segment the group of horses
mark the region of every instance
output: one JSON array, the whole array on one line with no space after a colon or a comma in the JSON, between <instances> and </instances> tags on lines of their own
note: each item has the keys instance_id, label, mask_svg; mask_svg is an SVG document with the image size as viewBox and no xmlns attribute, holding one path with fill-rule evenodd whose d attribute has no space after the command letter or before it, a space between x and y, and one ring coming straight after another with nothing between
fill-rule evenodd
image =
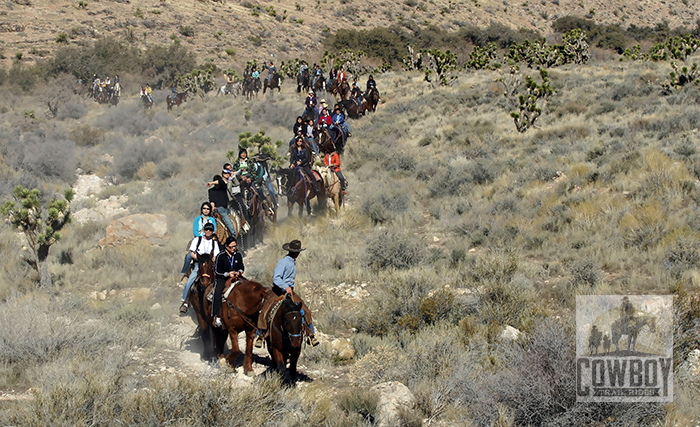
<instances>
[{"instance_id":1,"label":"group of horses","mask_svg":"<svg viewBox=\"0 0 700 427\"><path fill-rule=\"evenodd\" d=\"M316 93L323 91L333 95L339 102L350 118L356 119L364 115L368 112L375 112L380 99L380 95L376 87L371 88L362 98L360 105L354 99L350 99L351 89L347 79L340 82L336 79L332 79L329 84L323 76L319 76L314 82L308 70L304 71L297 76L297 93L303 92L306 93L311 89Z\"/></svg>"},{"instance_id":2,"label":"group of horses","mask_svg":"<svg viewBox=\"0 0 700 427\"><path fill-rule=\"evenodd\" d=\"M93 86L92 90L89 92L91 97L99 104L107 104L111 106L117 106L120 99L121 91L121 86L119 82L116 82L113 86L109 87L103 87L99 85Z\"/></svg>"},{"instance_id":3,"label":"group of horses","mask_svg":"<svg viewBox=\"0 0 700 427\"><path fill-rule=\"evenodd\" d=\"M213 294L215 283L212 254L200 256L198 277L186 300L194 311L204 347L203 358L208 359L215 357L222 364L226 362L235 370L234 363L241 353L238 341L239 332L244 332L246 344L243 366L244 373L249 376L255 376L252 365L253 341L259 314L266 299L277 298L273 291L258 282L241 278L237 282L234 278L228 279L223 296L220 315L222 327L213 327L212 302L209 296ZM285 382L292 383L296 380L297 363L301 350L304 334L301 310L302 304L296 295L297 302L290 296L281 301L277 310L273 312L269 323L269 333L265 340L272 360L272 368L283 375ZM231 351L225 357L225 347L228 337L231 342ZM234 287L227 292L230 286Z\"/></svg>"}]
</instances>

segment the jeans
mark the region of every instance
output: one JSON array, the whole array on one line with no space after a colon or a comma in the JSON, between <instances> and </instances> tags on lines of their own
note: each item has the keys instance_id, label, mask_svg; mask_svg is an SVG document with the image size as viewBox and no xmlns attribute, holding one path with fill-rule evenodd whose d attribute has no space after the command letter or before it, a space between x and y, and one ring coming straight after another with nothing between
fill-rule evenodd
<instances>
[{"instance_id":1,"label":"jeans","mask_svg":"<svg viewBox=\"0 0 700 427\"><path fill-rule=\"evenodd\" d=\"M219 206L216 207L216 208L218 212L221 216L225 225L229 231L229 235L236 237L236 235L235 228L231 219L229 215L229 212L227 208Z\"/></svg>"},{"instance_id":2,"label":"jeans","mask_svg":"<svg viewBox=\"0 0 700 427\"><path fill-rule=\"evenodd\" d=\"M199 267L199 263L195 261L194 266L192 272L189 277L187 281L183 292L182 301L185 301L192 285L194 283L198 276Z\"/></svg>"},{"instance_id":3,"label":"jeans","mask_svg":"<svg viewBox=\"0 0 700 427\"><path fill-rule=\"evenodd\" d=\"M186 274L189 269L191 263L193 259L192 258L189 249L186 254L183 267L181 271L181 274Z\"/></svg>"},{"instance_id":4,"label":"jeans","mask_svg":"<svg viewBox=\"0 0 700 427\"><path fill-rule=\"evenodd\" d=\"M319 155L319 151L316 143L313 137L306 136L305 138L307 142L309 142L311 145L315 155Z\"/></svg>"},{"instance_id":5,"label":"jeans","mask_svg":"<svg viewBox=\"0 0 700 427\"><path fill-rule=\"evenodd\" d=\"M271 198L272 198L273 202L276 206L278 205L277 200L277 194L271 181L267 179L266 183L265 183Z\"/></svg>"}]
</instances>

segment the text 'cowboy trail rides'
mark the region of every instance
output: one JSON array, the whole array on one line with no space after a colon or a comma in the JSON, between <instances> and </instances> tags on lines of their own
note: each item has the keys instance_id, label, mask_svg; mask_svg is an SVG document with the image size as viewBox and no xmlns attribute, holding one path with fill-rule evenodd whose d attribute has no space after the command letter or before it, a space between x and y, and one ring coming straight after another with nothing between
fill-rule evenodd
<instances>
[{"instance_id":1,"label":"text 'cowboy trail rides'","mask_svg":"<svg viewBox=\"0 0 700 427\"><path fill-rule=\"evenodd\" d=\"M597 296L577 296L576 303L576 372L576 393L578 402L671 402L673 398L673 342L672 325L673 319L672 296Z\"/></svg>"}]
</instances>

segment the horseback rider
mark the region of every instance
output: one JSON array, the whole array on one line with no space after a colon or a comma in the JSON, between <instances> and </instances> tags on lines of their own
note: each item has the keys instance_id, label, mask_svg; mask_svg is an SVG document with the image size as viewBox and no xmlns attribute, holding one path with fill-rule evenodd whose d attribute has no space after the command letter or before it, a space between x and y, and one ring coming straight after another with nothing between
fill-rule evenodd
<instances>
[{"instance_id":1,"label":"horseback rider","mask_svg":"<svg viewBox=\"0 0 700 427\"><path fill-rule=\"evenodd\" d=\"M233 75L230 71L226 76L226 93L230 95L233 91L233 87L235 80Z\"/></svg>"},{"instance_id":2,"label":"horseback rider","mask_svg":"<svg viewBox=\"0 0 700 427\"><path fill-rule=\"evenodd\" d=\"M216 279L214 290L214 297L212 303L213 326L217 327L221 327L220 311L222 303L222 295L226 282L230 279L237 280L242 277L245 268L243 262L242 255L237 250L237 241L233 236L229 236L225 243L223 252L219 253L215 260L214 267L214 271Z\"/></svg>"},{"instance_id":3,"label":"horseback rider","mask_svg":"<svg viewBox=\"0 0 700 427\"><path fill-rule=\"evenodd\" d=\"M332 118L332 122L333 124L332 128L336 128L341 130L344 134L346 140L351 134L349 126L345 120L345 116L341 109L340 105L336 105L334 111Z\"/></svg>"},{"instance_id":4,"label":"horseback rider","mask_svg":"<svg viewBox=\"0 0 700 427\"><path fill-rule=\"evenodd\" d=\"M230 235L236 236L235 228L229 214L229 207L235 208L245 220L245 222L249 222L248 212L245 206L245 202L240 194L240 184L239 177L234 175L230 163L225 163L221 175L215 175L212 181L205 183L209 190L209 199L212 206L221 216L224 223L228 230Z\"/></svg>"},{"instance_id":5,"label":"horseback rider","mask_svg":"<svg viewBox=\"0 0 700 427\"><path fill-rule=\"evenodd\" d=\"M319 127L328 127L332 126L332 119L328 112L327 108L323 108L320 115L318 122Z\"/></svg>"},{"instance_id":6,"label":"horseback rider","mask_svg":"<svg viewBox=\"0 0 700 427\"><path fill-rule=\"evenodd\" d=\"M305 60L302 60L301 63L299 72L299 76L303 76L305 72L308 73L309 69L308 65Z\"/></svg>"},{"instance_id":7,"label":"horseback rider","mask_svg":"<svg viewBox=\"0 0 700 427\"><path fill-rule=\"evenodd\" d=\"M151 100L149 96L145 85L143 85L142 87L141 85L140 96L142 100L143 98L144 102L146 101L151 102Z\"/></svg>"},{"instance_id":8,"label":"horseback rider","mask_svg":"<svg viewBox=\"0 0 700 427\"><path fill-rule=\"evenodd\" d=\"M285 244L281 247L289 253L277 263L273 275L273 284L272 289L273 293L279 297L284 295L295 296L294 290L296 273L296 260L301 251L305 250L299 240L294 240ZM278 298L268 298L265 302L258 318L258 327L254 342L255 347L261 348L267 329L268 316L272 307L278 300ZM306 327L306 331L309 343L314 346L318 345L319 343L315 336L315 330L312 320L310 311L302 300L302 308L301 313Z\"/></svg>"},{"instance_id":9,"label":"horseback rider","mask_svg":"<svg viewBox=\"0 0 700 427\"><path fill-rule=\"evenodd\" d=\"M308 149L304 143L304 137L300 135L296 140L296 144L292 147L290 155L290 169L295 170L303 171L303 173L308 179L312 187L317 194L320 193L320 189L317 183L310 164L312 157ZM299 178L303 180L303 175Z\"/></svg>"},{"instance_id":10,"label":"horseback rider","mask_svg":"<svg viewBox=\"0 0 700 427\"><path fill-rule=\"evenodd\" d=\"M267 65L266 67L268 71L267 81L268 83L268 87L270 86L271 80L273 76L276 72L276 68L271 60L268 67Z\"/></svg>"},{"instance_id":11,"label":"horseback rider","mask_svg":"<svg viewBox=\"0 0 700 427\"><path fill-rule=\"evenodd\" d=\"M331 69L329 72L329 85L334 79L335 81L336 75L337 77L337 72L335 68L331 68Z\"/></svg>"},{"instance_id":12,"label":"horseback rider","mask_svg":"<svg viewBox=\"0 0 700 427\"><path fill-rule=\"evenodd\" d=\"M337 77L338 81L338 84L340 84L347 80L347 77L344 71L344 68L341 66L338 73Z\"/></svg>"},{"instance_id":13,"label":"horseback rider","mask_svg":"<svg viewBox=\"0 0 700 427\"><path fill-rule=\"evenodd\" d=\"M312 87L316 87L316 82L319 78L323 79L323 71L319 65L318 64L314 64L314 74L312 83Z\"/></svg>"},{"instance_id":14,"label":"horseback rider","mask_svg":"<svg viewBox=\"0 0 700 427\"><path fill-rule=\"evenodd\" d=\"M192 285L198 277L199 265L199 258L203 255L209 256L211 253L215 258L219 253L219 246L213 238L215 229L211 223L208 223L203 226L203 236L195 237L191 242L189 249L190 256L195 262L191 273L185 285L181 301L180 312L183 313L187 313L188 309L188 304L185 302Z\"/></svg>"},{"instance_id":15,"label":"horseback rider","mask_svg":"<svg viewBox=\"0 0 700 427\"><path fill-rule=\"evenodd\" d=\"M356 80L355 78L355 82L352 83L351 98L356 101L358 106L361 107L362 105L362 94L361 90L357 85Z\"/></svg>"},{"instance_id":16,"label":"horseback rider","mask_svg":"<svg viewBox=\"0 0 700 427\"><path fill-rule=\"evenodd\" d=\"M214 228L214 232L216 232L216 221L212 214L211 204L208 202L203 202L200 209L201 215L196 217L193 223L193 233L195 237L200 237L204 235L203 229L206 224L212 224ZM189 249L188 249L181 273L184 278L188 271L192 260Z\"/></svg>"},{"instance_id":17,"label":"horseback rider","mask_svg":"<svg viewBox=\"0 0 700 427\"><path fill-rule=\"evenodd\" d=\"M306 126L301 116L297 116L295 123L293 126L293 136L289 143L289 147L292 148L291 147L294 143L299 135L304 135Z\"/></svg>"},{"instance_id":18,"label":"horseback rider","mask_svg":"<svg viewBox=\"0 0 700 427\"><path fill-rule=\"evenodd\" d=\"M309 90L309 92L307 98L305 99L305 103L306 107L303 116L307 117L311 114L311 117L315 118L317 114L316 113L317 99L314 94L313 90Z\"/></svg>"},{"instance_id":19,"label":"horseback rider","mask_svg":"<svg viewBox=\"0 0 700 427\"><path fill-rule=\"evenodd\" d=\"M250 75L251 79L256 80L254 79L259 79L260 75L259 71L257 70L256 66L253 66Z\"/></svg>"},{"instance_id":20,"label":"horseback rider","mask_svg":"<svg viewBox=\"0 0 700 427\"><path fill-rule=\"evenodd\" d=\"M305 135L304 135L306 140L311 146L314 151L315 155L318 155L319 151L313 134L314 130L314 120L310 119L306 122L305 131L306 129Z\"/></svg>"},{"instance_id":21,"label":"horseback rider","mask_svg":"<svg viewBox=\"0 0 700 427\"><path fill-rule=\"evenodd\" d=\"M324 153L323 164L328 167L331 171L335 172L339 179L341 183L341 189L344 195L347 187L347 181L344 176L341 170L340 165L340 157L337 152L333 151L332 153Z\"/></svg>"},{"instance_id":22,"label":"horseback rider","mask_svg":"<svg viewBox=\"0 0 700 427\"><path fill-rule=\"evenodd\" d=\"M154 100L152 96L152 89L150 85L148 84L146 84L146 90L147 96L152 104L153 102L154 104Z\"/></svg>"},{"instance_id":23,"label":"horseback rider","mask_svg":"<svg viewBox=\"0 0 700 427\"><path fill-rule=\"evenodd\" d=\"M171 102L174 102L177 97L177 87L178 83L176 79L171 83L170 90L171 88Z\"/></svg>"},{"instance_id":24,"label":"horseback rider","mask_svg":"<svg viewBox=\"0 0 700 427\"><path fill-rule=\"evenodd\" d=\"M376 82L373 77L373 75L369 75L368 78L366 85L366 91L364 95L365 98L369 98L369 95L372 89L378 90L376 86Z\"/></svg>"},{"instance_id":25,"label":"horseback rider","mask_svg":"<svg viewBox=\"0 0 700 427\"><path fill-rule=\"evenodd\" d=\"M252 157L256 164L257 173L253 180L254 185L262 186L266 187L273 202L276 209L278 207L277 194L272 182L267 163L270 157L263 153L259 153ZM261 194L261 198L265 196Z\"/></svg>"},{"instance_id":26,"label":"horseback rider","mask_svg":"<svg viewBox=\"0 0 700 427\"><path fill-rule=\"evenodd\" d=\"M251 176L255 174L255 167L254 163L250 161L247 156L247 151L244 147L239 147L239 152L238 157L234 162L232 171L235 173L240 171L240 177L247 177Z\"/></svg>"},{"instance_id":27,"label":"horseback rider","mask_svg":"<svg viewBox=\"0 0 700 427\"><path fill-rule=\"evenodd\" d=\"M318 114L315 116L318 117L321 115L323 109L327 109L328 105L325 99L321 99L318 106ZM316 117L315 120L317 120Z\"/></svg>"}]
</instances>

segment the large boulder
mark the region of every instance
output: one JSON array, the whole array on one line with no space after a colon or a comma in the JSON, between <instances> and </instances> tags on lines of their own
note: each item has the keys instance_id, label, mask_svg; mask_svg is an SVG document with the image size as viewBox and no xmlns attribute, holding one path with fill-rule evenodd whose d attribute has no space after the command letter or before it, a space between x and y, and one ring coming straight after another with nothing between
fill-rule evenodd
<instances>
[{"instance_id":1,"label":"large boulder","mask_svg":"<svg viewBox=\"0 0 700 427\"><path fill-rule=\"evenodd\" d=\"M168 221L166 216L161 214L134 214L113 221L106 227L106 236L98 242L98 246L102 247L123 244L133 244L138 243L163 246L169 241L170 237L168 233Z\"/></svg>"},{"instance_id":2,"label":"large boulder","mask_svg":"<svg viewBox=\"0 0 700 427\"><path fill-rule=\"evenodd\" d=\"M379 401L377 406L378 418L378 427L387 427L401 424L400 412L402 408L407 411L411 410L415 404L415 397L405 384L395 381L377 384L370 389L379 395Z\"/></svg>"}]
</instances>

